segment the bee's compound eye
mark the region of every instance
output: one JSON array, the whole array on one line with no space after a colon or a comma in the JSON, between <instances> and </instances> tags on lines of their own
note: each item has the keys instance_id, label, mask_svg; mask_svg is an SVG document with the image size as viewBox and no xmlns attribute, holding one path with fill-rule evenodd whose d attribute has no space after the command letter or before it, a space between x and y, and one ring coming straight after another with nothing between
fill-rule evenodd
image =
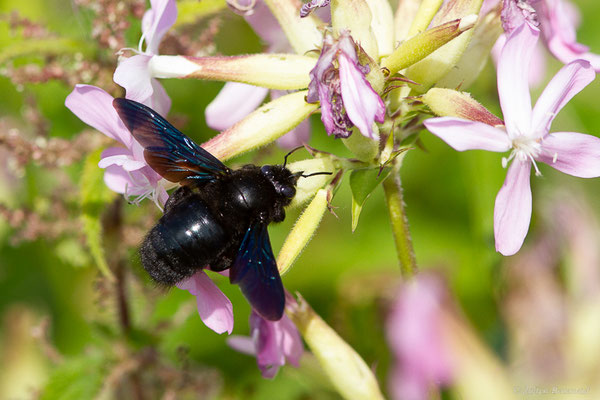
<instances>
[{"instance_id":1,"label":"bee's compound eye","mask_svg":"<svg viewBox=\"0 0 600 400\"><path fill-rule=\"evenodd\" d=\"M284 197L288 198L292 198L294 197L296 193L296 189L292 186L283 186L281 189L281 193Z\"/></svg>"},{"instance_id":2,"label":"bee's compound eye","mask_svg":"<svg viewBox=\"0 0 600 400\"><path fill-rule=\"evenodd\" d=\"M274 175L273 166L269 165L265 165L261 167L261 172L265 175L269 177L273 176Z\"/></svg>"}]
</instances>

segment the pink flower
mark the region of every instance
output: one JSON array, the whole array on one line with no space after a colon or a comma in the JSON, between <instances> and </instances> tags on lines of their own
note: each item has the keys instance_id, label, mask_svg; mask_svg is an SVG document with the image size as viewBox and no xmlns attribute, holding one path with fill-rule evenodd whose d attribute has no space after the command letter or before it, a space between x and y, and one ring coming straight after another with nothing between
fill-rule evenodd
<instances>
[{"instance_id":1,"label":"pink flower","mask_svg":"<svg viewBox=\"0 0 600 400\"><path fill-rule=\"evenodd\" d=\"M404 286L393 306L386 325L387 337L397 364L391 369L390 384L390 391L394 399L403 400L425 400L429 398L429 390L432 385L438 386L450 383L452 375L450 356L443 339L444 328L441 319L441 307L443 300L443 292L439 280L433 276L421 275Z\"/></svg>"},{"instance_id":2,"label":"pink flower","mask_svg":"<svg viewBox=\"0 0 600 400\"><path fill-rule=\"evenodd\" d=\"M527 81L527 73L533 50L540 32L526 23L515 30L508 38L501 55L498 66L498 89L501 106L505 119L505 126L492 127L483 123L455 118L435 118L425 121L425 127L458 151L478 149L500 152L511 150L510 156L502 160L505 167L512 160L505 181L496 198L494 216L494 228L497 251L505 255L515 254L520 248L528 231L532 209L530 182L530 172L532 165L538 175L537 162L543 162L562 172L579 177L600 177L600 139L593 136L571 132L548 133L555 116L570 99L594 79L595 74L588 61L576 60L566 65L555 75L543 92L532 111Z\"/></svg>"},{"instance_id":3,"label":"pink flower","mask_svg":"<svg viewBox=\"0 0 600 400\"><path fill-rule=\"evenodd\" d=\"M167 114L171 105L171 101L163 87L152 75L150 64L153 55L157 55L160 42L167 30L175 23L177 15L176 4L174 0L151 0L151 9L146 11L142 20L142 36L138 50L139 54L121 61L114 74L113 78L115 82L126 89L126 97L144 104L152 108L163 116ZM145 52L142 47L144 42L146 43Z\"/></svg>"},{"instance_id":4,"label":"pink flower","mask_svg":"<svg viewBox=\"0 0 600 400\"><path fill-rule=\"evenodd\" d=\"M567 0L503 0L502 21L505 32L509 34L525 21L534 27L538 27L541 31L548 50L558 59L565 64L578 59L589 61L596 71L600 71L600 56L590 52L588 47L576 42L576 30L579 20L578 10L574 4Z\"/></svg>"},{"instance_id":5,"label":"pink flower","mask_svg":"<svg viewBox=\"0 0 600 400\"><path fill-rule=\"evenodd\" d=\"M143 155L143 149L122 122L112 104L114 98L101 89L90 85L77 85L66 99L65 104L74 114L87 124L98 130L107 136L120 142L125 147L112 147L107 149L102 153L99 167L106 169L104 179L107 186L115 192L135 197L133 202L137 203L145 198L150 197L161 209L169 196L163 186L159 184L161 177L148 166Z\"/></svg>"},{"instance_id":6,"label":"pink flower","mask_svg":"<svg viewBox=\"0 0 600 400\"><path fill-rule=\"evenodd\" d=\"M207 327L219 334L226 332L231 334L234 324L232 306L231 302L213 282L202 269L190 277L176 284L179 289L186 290L197 298L197 308L201 319Z\"/></svg>"},{"instance_id":7,"label":"pink flower","mask_svg":"<svg viewBox=\"0 0 600 400\"><path fill-rule=\"evenodd\" d=\"M532 5L536 0L503 0L503 4L501 14L502 25L505 33L510 34L523 23L527 22L533 27L538 27L539 25L538 16L536 11Z\"/></svg>"},{"instance_id":8,"label":"pink flower","mask_svg":"<svg viewBox=\"0 0 600 400\"><path fill-rule=\"evenodd\" d=\"M363 135L373 139L377 138L372 128L374 121L383 122L385 117L385 106L381 98L373 89L364 76L370 71L368 66L359 65L356 49L357 47L350 35L346 32L342 32L338 40L334 40L332 36L327 34L324 39L322 51L316 66L310 73L311 78L307 99L309 103L321 102L321 118L329 135L333 134L339 138L347 138L352 132L351 127L356 126ZM338 66L334 66L334 60L337 61Z\"/></svg>"},{"instance_id":9,"label":"pink flower","mask_svg":"<svg viewBox=\"0 0 600 400\"><path fill-rule=\"evenodd\" d=\"M278 321L269 321L262 318L253 310L250 316L250 327L251 337L233 336L228 339L228 344L233 348L244 353L256 356L258 366L261 371L264 378L271 378L275 377L280 367L287 362L297 367L300 359L303 353L303 345L299 334L295 326L289 318L285 315Z\"/></svg>"},{"instance_id":10,"label":"pink flower","mask_svg":"<svg viewBox=\"0 0 600 400\"><path fill-rule=\"evenodd\" d=\"M210 128L221 131L229 128L259 107L269 93L269 89L236 82L227 82L214 100L205 108L205 115L207 124ZM250 11L244 13L244 18L263 41L268 45L267 52L272 53L283 51L289 51L290 47L284 34L277 21L263 1L258 0ZM293 148L307 142L310 136L310 122L306 120L278 140L278 144L284 148ZM279 97L286 92L276 90L271 90L271 99ZM239 6L250 7L252 3L251 1L239 1Z\"/></svg>"},{"instance_id":11,"label":"pink flower","mask_svg":"<svg viewBox=\"0 0 600 400\"><path fill-rule=\"evenodd\" d=\"M558 59L565 64L578 59L582 59L588 61L598 73L600 70L600 56L590 52L588 47L577 42L576 35L576 27L579 19L577 8L570 2L563 0L541 0L534 4L537 11L540 22L540 27L547 46L551 53Z\"/></svg>"}]
</instances>

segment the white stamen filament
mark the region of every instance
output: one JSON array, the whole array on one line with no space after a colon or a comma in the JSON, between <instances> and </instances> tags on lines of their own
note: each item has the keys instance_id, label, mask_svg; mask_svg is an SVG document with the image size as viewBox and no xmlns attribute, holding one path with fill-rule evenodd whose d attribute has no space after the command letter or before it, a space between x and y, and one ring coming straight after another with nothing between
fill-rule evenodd
<instances>
[{"instance_id":1,"label":"white stamen filament","mask_svg":"<svg viewBox=\"0 0 600 400\"><path fill-rule=\"evenodd\" d=\"M164 211L162 206L159 201L159 192L158 187L153 187L149 180L146 176L142 176L144 181L141 185L133 176L128 170L127 173L131 181L135 183L136 187L143 190L142 194L136 195L132 195L129 191L129 185L127 182L125 188L124 197L128 203L133 204L139 206L142 201L150 197L157 207L162 211Z\"/></svg>"},{"instance_id":2,"label":"white stamen filament","mask_svg":"<svg viewBox=\"0 0 600 400\"><path fill-rule=\"evenodd\" d=\"M502 164L503 168L506 168L509 162L514 158L515 158L522 162L527 161L531 161L535 170L536 176L542 176L536 162L536 159L542 151L541 145L538 140L533 139L523 135L519 135L514 139L512 141L512 145L513 149L508 158L502 158ZM554 158L556 159L557 155L555 153Z\"/></svg>"}]
</instances>

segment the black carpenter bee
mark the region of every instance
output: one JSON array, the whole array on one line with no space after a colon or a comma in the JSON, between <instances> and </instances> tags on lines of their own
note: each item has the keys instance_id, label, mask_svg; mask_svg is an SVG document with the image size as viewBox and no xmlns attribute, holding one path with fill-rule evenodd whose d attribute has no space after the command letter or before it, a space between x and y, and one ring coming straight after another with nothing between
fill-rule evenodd
<instances>
[{"instance_id":1,"label":"black carpenter bee","mask_svg":"<svg viewBox=\"0 0 600 400\"><path fill-rule=\"evenodd\" d=\"M112 103L123 122L135 138L144 148L144 157L149 166L165 179L182 184L169 198L165 205L164 214L144 239L140 252L143 267L157 283L170 286L192 275L199 269L207 266L214 271L229 269L230 282L238 284L253 308L265 319L278 320L282 317L285 303L285 294L269 239L267 227L270 222L282 222L285 217L284 207L290 203L296 193L296 183L302 173L293 173L283 165L247 165L239 169L231 169L179 131L152 109L132 100L118 98Z\"/></svg>"}]
</instances>

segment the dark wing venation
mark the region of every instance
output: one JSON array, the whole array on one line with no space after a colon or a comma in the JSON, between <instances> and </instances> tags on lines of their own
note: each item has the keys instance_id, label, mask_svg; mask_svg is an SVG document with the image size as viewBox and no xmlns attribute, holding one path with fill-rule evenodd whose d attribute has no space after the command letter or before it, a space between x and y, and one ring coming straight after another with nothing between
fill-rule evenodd
<instances>
[{"instance_id":1,"label":"dark wing venation","mask_svg":"<svg viewBox=\"0 0 600 400\"><path fill-rule=\"evenodd\" d=\"M194 142L188 137L179 131L155 111L140 103L124 98L118 98L113 101L113 105L125 125L136 139L144 148L144 156L149 165L164 178L173 182L178 182L188 179L212 179L217 176L229 173L229 169L219 160Z\"/></svg>"},{"instance_id":2,"label":"dark wing venation","mask_svg":"<svg viewBox=\"0 0 600 400\"><path fill-rule=\"evenodd\" d=\"M237 256L230 269L230 283L237 283L253 308L265 319L275 321L282 318L285 304L285 295L283 285L277 268L276 261L271 246L268 234L267 225L261 222L256 222L249 227L240 246Z\"/></svg>"}]
</instances>

